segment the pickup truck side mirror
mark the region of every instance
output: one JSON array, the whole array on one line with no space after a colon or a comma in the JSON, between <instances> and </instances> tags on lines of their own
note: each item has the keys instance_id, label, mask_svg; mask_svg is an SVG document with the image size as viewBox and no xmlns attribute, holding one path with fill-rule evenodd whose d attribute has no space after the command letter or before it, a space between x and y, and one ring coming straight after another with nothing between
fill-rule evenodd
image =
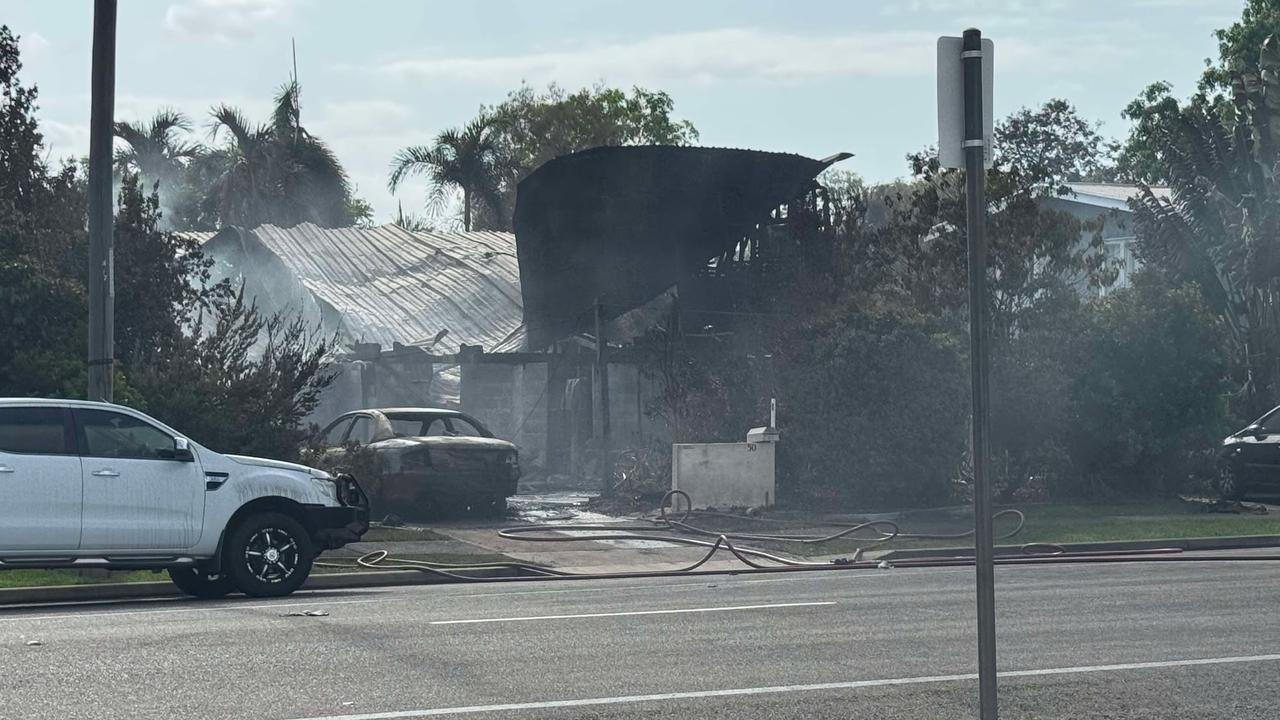
<instances>
[{"instance_id":1,"label":"pickup truck side mirror","mask_svg":"<svg viewBox=\"0 0 1280 720\"><path fill-rule=\"evenodd\" d=\"M178 437L174 439L174 450L173 448L171 459L184 462L190 462L194 461L194 455L190 447L190 442L186 438Z\"/></svg>"},{"instance_id":2,"label":"pickup truck side mirror","mask_svg":"<svg viewBox=\"0 0 1280 720\"><path fill-rule=\"evenodd\" d=\"M1254 425L1246 428L1245 427L1244 434L1251 436L1256 439L1260 440L1270 436L1271 432L1259 425Z\"/></svg>"}]
</instances>

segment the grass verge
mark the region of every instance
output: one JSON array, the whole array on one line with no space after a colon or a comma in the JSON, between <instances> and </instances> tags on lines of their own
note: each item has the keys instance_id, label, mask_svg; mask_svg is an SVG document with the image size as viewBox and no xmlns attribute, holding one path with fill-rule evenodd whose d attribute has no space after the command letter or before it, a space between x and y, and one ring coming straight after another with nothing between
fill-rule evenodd
<instances>
[{"instance_id":1,"label":"grass verge","mask_svg":"<svg viewBox=\"0 0 1280 720\"><path fill-rule=\"evenodd\" d=\"M1017 507L1027 516L1023 530L1012 537L1001 539L1014 525L1014 519L1008 516L997 519L995 529L998 545L1019 545L1027 543L1071 543L1264 535L1280 535L1280 512L1262 515L1213 513L1206 511L1204 504L1171 499L1097 504L1040 504ZM948 511L918 511L904 514L896 521L904 533L952 534L972 530L972 513ZM865 539L843 538L832 542L813 545L793 543L766 543L771 548L801 555L822 555L846 553L871 544ZM970 536L956 539L898 539L875 549L892 549L930 547L971 547L973 542Z\"/></svg>"}]
</instances>

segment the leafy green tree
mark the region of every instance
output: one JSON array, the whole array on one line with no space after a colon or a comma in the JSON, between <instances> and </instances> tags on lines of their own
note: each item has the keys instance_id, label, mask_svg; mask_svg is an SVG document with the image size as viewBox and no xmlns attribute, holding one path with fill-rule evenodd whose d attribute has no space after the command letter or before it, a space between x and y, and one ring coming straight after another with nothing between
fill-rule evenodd
<instances>
[{"instance_id":1,"label":"leafy green tree","mask_svg":"<svg viewBox=\"0 0 1280 720\"><path fill-rule=\"evenodd\" d=\"M1175 284L1193 284L1201 290L1212 312L1224 320L1232 353L1231 371L1240 417L1258 416L1280 397L1280 251L1274 241L1280 231L1280 188L1275 171L1280 155L1280 38L1265 41L1255 62L1232 80L1233 93L1229 99L1199 94L1187 103L1164 102L1152 122L1151 154L1173 191L1166 200L1145 187L1134 208L1140 239L1139 258ZM1223 102L1231 103L1230 113L1220 109Z\"/></svg>"},{"instance_id":2,"label":"leafy green tree","mask_svg":"<svg viewBox=\"0 0 1280 720\"><path fill-rule=\"evenodd\" d=\"M334 375L325 368L332 341L319 336L300 319L281 315L265 316L253 305L245 301L242 288L237 292L213 298L211 310L200 317L193 331L179 336L170 357L153 357L130 368L129 379L144 400L142 408L216 450L285 459L297 459L307 433L301 421L317 407L321 393L333 380ZM260 354L253 349L265 338L265 347Z\"/></svg>"},{"instance_id":3,"label":"leafy green tree","mask_svg":"<svg viewBox=\"0 0 1280 720\"><path fill-rule=\"evenodd\" d=\"M443 132L433 145L406 147L393 159L391 185L393 192L405 177L421 173L433 181L427 209L436 216L445 208L450 190L463 191L463 227L509 230L517 183L540 165L555 157L598 146L661 144L688 145L697 142L698 132L690 122L673 119L674 102L667 93L636 87L630 91L598 85L570 93L554 83L541 92L524 84L498 105L481 108L479 116L462 129ZM461 160L471 158L465 167Z\"/></svg>"},{"instance_id":4,"label":"leafy green tree","mask_svg":"<svg viewBox=\"0 0 1280 720\"><path fill-rule=\"evenodd\" d=\"M161 216L158 193L144 194L138 175L126 174L122 179L114 232L115 265L123 270L116 276L116 355L127 363L135 363L170 357L184 335L190 332L202 314L211 311L213 300L229 295L226 285L211 285L210 267L213 261L201 254L198 242L161 229Z\"/></svg>"},{"instance_id":5,"label":"leafy green tree","mask_svg":"<svg viewBox=\"0 0 1280 720\"><path fill-rule=\"evenodd\" d=\"M1066 99L1054 98L1037 109L1022 108L1004 119L996 129L996 140L1002 172L1029 192L1047 195L1065 195L1070 192L1064 185L1069 182L1097 182L1110 180L1114 175L1114 154L1118 148L1116 143L1106 140L1099 132L1100 122L1091 123L1080 116L1075 108Z\"/></svg>"},{"instance_id":6,"label":"leafy green tree","mask_svg":"<svg viewBox=\"0 0 1280 720\"><path fill-rule=\"evenodd\" d=\"M779 446L779 470L793 499L800 497L827 507L917 507L943 503L950 499L956 468L965 446L967 401L962 347L942 322L891 301L866 297L842 304L810 309L810 315L800 317L773 347L785 442Z\"/></svg>"},{"instance_id":7,"label":"leafy green tree","mask_svg":"<svg viewBox=\"0 0 1280 720\"><path fill-rule=\"evenodd\" d=\"M1100 487L1123 492L1172 492L1186 488L1189 477L1198 471L1207 474L1204 461L1228 428L1223 391L1228 359L1220 325L1196 286L1171 284L1160 273L1142 272L1136 276L1132 287L1107 295L1088 315L1079 337L1076 371L1072 372L1071 415L1067 433L1081 484L1075 488L1077 493Z\"/></svg>"},{"instance_id":8,"label":"leafy green tree","mask_svg":"<svg viewBox=\"0 0 1280 720\"><path fill-rule=\"evenodd\" d=\"M1280 3L1275 0L1246 0L1242 10L1241 19L1227 28L1216 30L1214 34L1219 44L1219 56L1217 62L1206 61L1207 67L1201 79L1200 88L1202 92L1221 91L1230 91L1238 78L1248 75L1256 75L1260 72L1258 51L1269 37L1280 33Z\"/></svg>"},{"instance_id":9,"label":"leafy green tree","mask_svg":"<svg viewBox=\"0 0 1280 720\"><path fill-rule=\"evenodd\" d=\"M1078 286L1105 281L1099 221L1085 222L1044 202L1067 193L1065 183L1107 172L1111 150L1092 125L1080 118L1072 106L1055 99L1037 110L1022 109L996 126L995 164L987 173L988 203L992 210L987 223L993 335L1005 338L1017 333L1020 316L1054 294L1067 291L1070 283ZM884 207L885 218L867 228L867 237L853 248L864 256L857 264L869 281L897 288L923 311L940 308L962 313L967 306L966 211L962 172L940 168L935 153L931 150L911 155L912 181L877 195L875 204Z\"/></svg>"},{"instance_id":10,"label":"leafy green tree","mask_svg":"<svg viewBox=\"0 0 1280 720\"><path fill-rule=\"evenodd\" d=\"M7 26L0 26L0 339L0 394L25 396L79 392L85 372L83 344L86 310L83 283L80 279L86 247L84 195L73 164L52 171L44 161L45 153L36 117L38 90L20 83L21 62L17 38Z\"/></svg>"},{"instance_id":11,"label":"leafy green tree","mask_svg":"<svg viewBox=\"0 0 1280 720\"><path fill-rule=\"evenodd\" d=\"M298 321L281 316L266 318L223 285L208 287L208 263L194 244L162 229L159 196L145 193L136 172L124 174L115 221L117 354L116 401L141 408L222 450L292 458L303 434L301 423L330 379L323 366L330 345ZM0 336L0 396L82 397L86 383L85 345L87 309L83 262L87 254L85 187L74 163L53 171L44 164L45 151L36 116L36 88L23 86L17 77L21 67L17 39L8 28L0 25ZM255 351L264 337L265 352Z\"/></svg>"},{"instance_id":12,"label":"leafy green tree","mask_svg":"<svg viewBox=\"0 0 1280 720\"><path fill-rule=\"evenodd\" d=\"M498 135L499 131L493 116L483 114L460 129L449 129L440 133L431 146L418 145L402 148L394 157L388 183L391 192L398 190L407 178L424 174L431 183L427 209L436 216L444 210L451 191L458 190L462 194L463 228L468 231L472 229L473 212L482 204L495 217L506 216L502 190L503 184L511 175L512 166L508 156L504 154Z\"/></svg>"},{"instance_id":13,"label":"leafy green tree","mask_svg":"<svg viewBox=\"0 0 1280 720\"><path fill-rule=\"evenodd\" d=\"M641 145L689 145L698 141L699 133L690 122L671 118L675 103L667 93L636 87L630 93L600 84L568 94L561 86L553 84L540 94L527 84L509 94L504 102L488 110L497 120L503 146L522 173L526 173L555 157L598 146Z\"/></svg>"}]
</instances>

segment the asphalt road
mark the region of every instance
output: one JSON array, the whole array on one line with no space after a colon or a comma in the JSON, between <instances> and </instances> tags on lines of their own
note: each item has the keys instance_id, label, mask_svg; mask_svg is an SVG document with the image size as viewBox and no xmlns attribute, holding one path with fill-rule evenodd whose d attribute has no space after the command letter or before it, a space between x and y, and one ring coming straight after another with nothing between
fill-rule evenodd
<instances>
[{"instance_id":1,"label":"asphalt road","mask_svg":"<svg viewBox=\"0 0 1280 720\"><path fill-rule=\"evenodd\" d=\"M972 569L892 570L786 575L421 587L301 594L280 600L172 601L0 611L0 718L391 718L395 717L558 718L976 718ZM1280 718L1280 563L1001 567L997 570L1002 713L1005 718ZM289 616L312 609L328 616Z\"/></svg>"}]
</instances>

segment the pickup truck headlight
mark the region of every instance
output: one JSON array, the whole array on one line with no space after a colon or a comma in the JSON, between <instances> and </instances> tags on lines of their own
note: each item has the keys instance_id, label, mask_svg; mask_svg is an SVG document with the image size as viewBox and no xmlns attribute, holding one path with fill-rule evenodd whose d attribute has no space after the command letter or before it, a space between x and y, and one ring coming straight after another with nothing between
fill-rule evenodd
<instances>
[{"instance_id":1,"label":"pickup truck headlight","mask_svg":"<svg viewBox=\"0 0 1280 720\"><path fill-rule=\"evenodd\" d=\"M327 499L337 503L339 499L338 489L334 479L323 479L313 476L311 480L320 493Z\"/></svg>"}]
</instances>

